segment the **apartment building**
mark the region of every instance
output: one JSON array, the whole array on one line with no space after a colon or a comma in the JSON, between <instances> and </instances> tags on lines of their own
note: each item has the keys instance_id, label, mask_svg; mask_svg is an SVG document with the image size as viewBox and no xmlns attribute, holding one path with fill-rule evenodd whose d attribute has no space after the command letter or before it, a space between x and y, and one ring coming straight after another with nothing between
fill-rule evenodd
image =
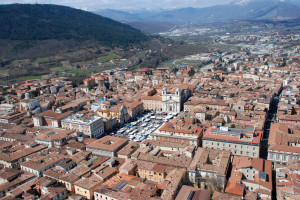
<instances>
[{"instance_id":1,"label":"apartment building","mask_svg":"<svg viewBox=\"0 0 300 200\"><path fill-rule=\"evenodd\" d=\"M143 103L144 108L145 110L162 111L162 96L158 94L151 96L143 96L141 100Z\"/></svg>"},{"instance_id":2,"label":"apartment building","mask_svg":"<svg viewBox=\"0 0 300 200\"><path fill-rule=\"evenodd\" d=\"M65 145L68 140L72 138L72 135L73 131L71 130L53 129L51 129L49 130L47 129L43 131L36 136L35 139L38 144L45 145L49 147L61 148L61 147Z\"/></svg>"},{"instance_id":3,"label":"apartment building","mask_svg":"<svg viewBox=\"0 0 300 200\"><path fill-rule=\"evenodd\" d=\"M102 117L97 116L85 117L84 114L81 114L77 113L66 118L61 121L62 123L62 128L64 129L68 129L73 130L78 132L82 132L83 134L93 138L100 138L104 133L104 125Z\"/></svg>"},{"instance_id":4,"label":"apartment building","mask_svg":"<svg viewBox=\"0 0 300 200\"><path fill-rule=\"evenodd\" d=\"M171 121L164 124L150 135L150 139L158 141L174 143L179 143L196 146L196 147L200 146L203 133L203 129L200 125L196 123L196 119L193 117L189 115L182 115L177 118Z\"/></svg>"},{"instance_id":5,"label":"apartment building","mask_svg":"<svg viewBox=\"0 0 300 200\"><path fill-rule=\"evenodd\" d=\"M87 151L91 151L93 154L98 155L113 157L117 156L117 152L127 145L129 140L124 138L110 136L106 136L98 140L87 145L86 148Z\"/></svg>"},{"instance_id":6,"label":"apartment building","mask_svg":"<svg viewBox=\"0 0 300 200\"><path fill-rule=\"evenodd\" d=\"M242 129L224 127L211 127L207 129L202 139L202 148L206 148L231 151L232 155L248 156L249 157L258 158L260 153L260 145L262 138L262 131L256 131L254 128Z\"/></svg>"},{"instance_id":7,"label":"apartment building","mask_svg":"<svg viewBox=\"0 0 300 200\"><path fill-rule=\"evenodd\" d=\"M40 101L36 99L24 99L20 101L20 110L33 110L38 107L40 106Z\"/></svg>"},{"instance_id":8,"label":"apartment building","mask_svg":"<svg viewBox=\"0 0 300 200\"><path fill-rule=\"evenodd\" d=\"M32 173L37 176L42 176L42 173L47 170L55 166L61 161L65 159L65 156L61 154L54 152L56 153L51 153L47 155L42 155L36 156L31 159L26 161L21 164L21 169L24 171Z\"/></svg>"},{"instance_id":9,"label":"apartment building","mask_svg":"<svg viewBox=\"0 0 300 200\"><path fill-rule=\"evenodd\" d=\"M88 177L84 177L80 179L74 183L75 189L75 194L77 194L82 196L88 199L88 200L93 199L94 199L94 190L103 183L103 179L96 174L93 174Z\"/></svg>"},{"instance_id":10,"label":"apartment building","mask_svg":"<svg viewBox=\"0 0 300 200\"><path fill-rule=\"evenodd\" d=\"M253 193L256 197L256 198L260 197L261 199L265 198L266 199L272 199L272 192L273 188L272 183L272 162L270 161L258 158L252 158L240 156L234 156L232 163L232 171L226 187L225 192L243 197L249 193Z\"/></svg>"},{"instance_id":11,"label":"apartment building","mask_svg":"<svg viewBox=\"0 0 300 200\"><path fill-rule=\"evenodd\" d=\"M47 110L47 111L37 114L32 117L33 118L34 126L37 127L44 126L56 128L60 128L62 127L61 120L71 115L72 114L71 112L61 113L57 113L50 110Z\"/></svg>"},{"instance_id":12,"label":"apartment building","mask_svg":"<svg viewBox=\"0 0 300 200\"><path fill-rule=\"evenodd\" d=\"M166 166L154 163L142 161L138 161L140 162L137 162L137 173L139 177L152 181L156 182L163 183L163 182L167 175L167 168Z\"/></svg>"},{"instance_id":13,"label":"apartment building","mask_svg":"<svg viewBox=\"0 0 300 200\"><path fill-rule=\"evenodd\" d=\"M299 181L300 161L300 160L289 160L288 164L279 164L275 163L276 177L276 186L277 198L278 200L282 200L299 199L300 195L300 190Z\"/></svg>"},{"instance_id":14,"label":"apartment building","mask_svg":"<svg viewBox=\"0 0 300 200\"><path fill-rule=\"evenodd\" d=\"M31 148L24 148L16 151L12 153L1 153L0 156L0 164L1 164L8 168L18 168L22 162L26 161L26 157L37 152L39 152L47 148L46 146L39 145Z\"/></svg>"},{"instance_id":15,"label":"apartment building","mask_svg":"<svg viewBox=\"0 0 300 200\"><path fill-rule=\"evenodd\" d=\"M287 124L281 123L274 123L276 124L271 124L269 135L269 139L268 144L269 145L268 152L268 160L270 160L274 162L284 164L288 164L289 160L300 160L300 146L299 142L300 138L300 131L295 129L289 128Z\"/></svg>"},{"instance_id":16,"label":"apartment building","mask_svg":"<svg viewBox=\"0 0 300 200\"><path fill-rule=\"evenodd\" d=\"M211 149L198 148L198 149L188 169L189 180L193 183L195 187L199 187L203 189L214 188L219 188L220 190L224 190L227 182L227 177L230 161L231 154L230 151L223 151Z\"/></svg>"}]
</instances>

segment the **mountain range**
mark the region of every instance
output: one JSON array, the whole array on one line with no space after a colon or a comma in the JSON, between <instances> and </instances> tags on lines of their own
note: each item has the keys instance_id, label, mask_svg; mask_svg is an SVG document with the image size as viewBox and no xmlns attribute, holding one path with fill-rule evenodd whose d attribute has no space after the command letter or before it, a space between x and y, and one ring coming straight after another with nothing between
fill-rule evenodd
<instances>
[{"instance_id":1,"label":"mountain range","mask_svg":"<svg viewBox=\"0 0 300 200\"><path fill-rule=\"evenodd\" d=\"M236 20L262 20L266 19L279 20L295 19L300 17L300 5L299 0L250 0L242 0L240 1L236 1L229 4L215 6L203 8L195 8L189 7L169 10L151 11L146 10L138 11L122 11L110 9L95 11L95 13L118 21L127 22L145 22L149 21L170 23L175 24L198 23L225 22Z\"/></svg>"}]
</instances>

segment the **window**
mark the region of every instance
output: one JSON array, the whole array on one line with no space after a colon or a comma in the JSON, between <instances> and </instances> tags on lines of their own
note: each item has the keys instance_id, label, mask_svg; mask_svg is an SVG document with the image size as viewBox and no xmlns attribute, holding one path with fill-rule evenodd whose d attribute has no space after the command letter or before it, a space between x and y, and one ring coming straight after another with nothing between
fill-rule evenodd
<instances>
[{"instance_id":1,"label":"window","mask_svg":"<svg viewBox=\"0 0 300 200\"><path fill-rule=\"evenodd\" d=\"M285 161L287 160L287 156L285 154L283 157L284 162Z\"/></svg>"}]
</instances>

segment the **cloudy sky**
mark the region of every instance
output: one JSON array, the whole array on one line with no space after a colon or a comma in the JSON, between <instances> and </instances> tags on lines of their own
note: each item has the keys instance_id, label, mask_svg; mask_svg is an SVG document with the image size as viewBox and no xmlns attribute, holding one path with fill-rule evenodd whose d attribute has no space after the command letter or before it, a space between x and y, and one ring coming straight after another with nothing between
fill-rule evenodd
<instances>
[{"instance_id":1,"label":"cloudy sky","mask_svg":"<svg viewBox=\"0 0 300 200\"><path fill-rule=\"evenodd\" d=\"M145 9L143 8L156 9L166 9L186 7L205 7L215 5L224 4L234 1L232 0L0 0L0 4L23 3L36 3L43 4L53 4L64 5L76 8L87 10L97 10L109 8L113 9L128 10Z\"/></svg>"}]
</instances>

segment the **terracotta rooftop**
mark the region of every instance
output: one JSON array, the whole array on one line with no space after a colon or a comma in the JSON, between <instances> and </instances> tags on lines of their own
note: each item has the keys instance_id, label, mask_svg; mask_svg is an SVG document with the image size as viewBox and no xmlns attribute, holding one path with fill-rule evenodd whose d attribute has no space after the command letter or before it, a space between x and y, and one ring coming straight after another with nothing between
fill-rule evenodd
<instances>
[{"instance_id":1,"label":"terracotta rooftop","mask_svg":"<svg viewBox=\"0 0 300 200\"><path fill-rule=\"evenodd\" d=\"M87 148L99 149L109 151L115 151L121 146L125 144L129 141L128 139L111 136L106 136L102 138L97 140L97 141L91 143L87 145Z\"/></svg>"}]
</instances>

